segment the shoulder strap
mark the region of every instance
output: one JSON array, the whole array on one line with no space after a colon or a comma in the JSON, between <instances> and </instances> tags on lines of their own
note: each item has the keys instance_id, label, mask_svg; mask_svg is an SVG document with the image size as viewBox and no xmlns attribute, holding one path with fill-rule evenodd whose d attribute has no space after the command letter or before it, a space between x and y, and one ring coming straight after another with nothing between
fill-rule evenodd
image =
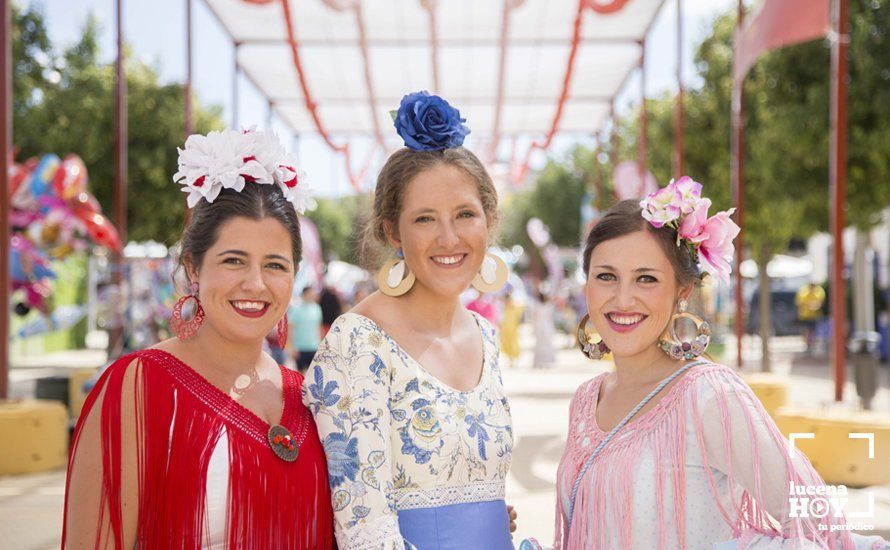
<instances>
[{"instance_id":1,"label":"shoulder strap","mask_svg":"<svg viewBox=\"0 0 890 550\"><path fill-rule=\"evenodd\" d=\"M573 484L567 514L566 541L568 536L568 532L571 527L575 501L582 479L596 458L610 441L644 406L672 381L685 372L694 366L708 363L710 361L704 360L697 360L680 368L663 380L626 415L606 436L597 446L583 464Z\"/></svg>"}]
</instances>

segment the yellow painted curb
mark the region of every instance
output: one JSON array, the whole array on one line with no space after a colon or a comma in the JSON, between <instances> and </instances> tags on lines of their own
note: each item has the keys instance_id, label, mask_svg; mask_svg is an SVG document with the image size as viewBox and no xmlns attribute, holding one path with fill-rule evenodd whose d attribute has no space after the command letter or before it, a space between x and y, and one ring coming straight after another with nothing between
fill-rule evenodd
<instances>
[{"instance_id":1,"label":"yellow painted curb","mask_svg":"<svg viewBox=\"0 0 890 550\"><path fill-rule=\"evenodd\" d=\"M770 373L745 373L741 376L759 399L767 412L775 419L775 414L778 409L788 404L788 392L789 382L786 378Z\"/></svg>"},{"instance_id":2,"label":"yellow painted curb","mask_svg":"<svg viewBox=\"0 0 890 550\"><path fill-rule=\"evenodd\" d=\"M0 454L0 475L38 472L63 467L67 461L68 439L68 412L62 404L54 401L29 400L20 402L0 401L0 446L3 450Z\"/></svg>"},{"instance_id":3,"label":"yellow painted curb","mask_svg":"<svg viewBox=\"0 0 890 550\"><path fill-rule=\"evenodd\" d=\"M872 412L863 412L834 409L819 410L785 407L778 410L774 417L779 428L786 437L790 438L792 434L815 434L812 438L795 436L795 446L805 453L817 471L828 484L856 487L890 484L890 415ZM873 457L869 458L870 446L873 450Z\"/></svg>"},{"instance_id":4,"label":"yellow painted curb","mask_svg":"<svg viewBox=\"0 0 890 550\"><path fill-rule=\"evenodd\" d=\"M72 418L76 418L79 416L86 398L87 394L82 391L83 383L94 375L99 370L95 368L85 368L72 371L69 378L69 413Z\"/></svg>"}]
</instances>

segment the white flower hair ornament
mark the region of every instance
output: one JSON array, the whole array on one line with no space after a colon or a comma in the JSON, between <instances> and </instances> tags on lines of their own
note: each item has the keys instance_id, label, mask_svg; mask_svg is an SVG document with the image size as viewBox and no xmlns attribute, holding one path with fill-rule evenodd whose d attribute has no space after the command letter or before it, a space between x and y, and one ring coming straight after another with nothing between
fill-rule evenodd
<instances>
[{"instance_id":1,"label":"white flower hair ornament","mask_svg":"<svg viewBox=\"0 0 890 550\"><path fill-rule=\"evenodd\" d=\"M210 132L206 135L194 134L187 138L184 149L179 149L178 170L173 177L173 181L182 185L182 191L188 194L187 203L189 208L194 208L202 197L211 204L223 189L232 189L238 192L242 191L246 184L277 184L285 197L300 215L305 212L311 189L306 185L304 173L296 168L296 159L285 150L276 134L270 131L259 131L251 128L241 132L230 129Z\"/></svg>"}]
</instances>

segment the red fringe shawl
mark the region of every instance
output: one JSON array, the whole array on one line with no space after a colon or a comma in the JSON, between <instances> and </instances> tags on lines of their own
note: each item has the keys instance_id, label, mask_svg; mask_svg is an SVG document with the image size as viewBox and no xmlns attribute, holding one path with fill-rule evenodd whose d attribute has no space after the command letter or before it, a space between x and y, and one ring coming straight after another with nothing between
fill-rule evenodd
<instances>
[{"instance_id":1,"label":"red fringe shawl","mask_svg":"<svg viewBox=\"0 0 890 550\"><path fill-rule=\"evenodd\" d=\"M307 429L297 461L288 463L274 455L265 438L270 426L169 353L148 349L120 358L105 371L87 399L73 435L68 471L68 484L84 421L95 412L101 414L102 468L102 506L109 511L106 519L100 513L95 547L99 547L102 525L107 522L105 535L118 549L123 546L121 499L121 397L124 392L135 392L139 506L136 545L141 548L200 548L211 543L206 514L207 474L211 455L225 427L228 443L229 474L226 525L226 547L261 549L328 549L334 547L333 520L325 457L312 417L301 401L302 375L282 367L284 408L280 424L296 435ZM129 364L137 369L134 386L123 387ZM68 493L67 486L62 542L64 548L67 529ZM91 410L104 389L101 411Z\"/></svg>"}]
</instances>

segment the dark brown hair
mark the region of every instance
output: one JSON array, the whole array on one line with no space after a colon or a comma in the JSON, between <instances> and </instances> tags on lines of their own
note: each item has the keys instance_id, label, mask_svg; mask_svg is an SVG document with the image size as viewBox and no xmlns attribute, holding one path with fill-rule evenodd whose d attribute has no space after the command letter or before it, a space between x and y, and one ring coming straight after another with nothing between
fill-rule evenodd
<instances>
[{"instance_id":1,"label":"dark brown hair","mask_svg":"<svg viewBox=\"0 0 890 550\"><path fill-rule=\"evenodd\" d=\"M655 237L673 267L677 283L682 286L700 283L702 274L687 247L677 245L677 231L667 226L656 228L643 218L639 201L631 199L622 201L612 206L591 230L586 239L583 254L583 266L585 277L589 274L590 261L593 250L601 243L639 231L647 231Z\"/></svg>"},{"instance_id":2,"label":"dark brown hair","mask_svg":"<svg viewBox=\"0 0 890 550\"><path fill-rule=\"evenodd\" d=\"M497 192L490 176L482 163L475 154L461 146L434 151L415 151L406 147L391 155L378 175L374 196L373 211L367 225L362 245L363 256L368 264L374 263L367 258L375 243L383 246L387 244L386 225L396 226L402 207L402 202L407 184L422 172L443 164L457 168L467 174L476 185L489 228L494 232L499 220Z\"/></svg>"},{"instance_id":3,"label":"dark brown hair","mask_svg":"<svg viewBox=\"0 0 890 550\"><path fill-rule=\"evenodd\" d=\"M291 236L294 270L302 258L302 245L299 220L292 204L287 201L278 185L247 183L241 192L224 188L211 204L202 199L196 206L188 211L181 241L178 263L180 267L190 267L197 270L201 265L206 253L217 241L221 226L232 218L243 217L257 221L270 217L280 222Z\"/></svg>"}]
</instances>

